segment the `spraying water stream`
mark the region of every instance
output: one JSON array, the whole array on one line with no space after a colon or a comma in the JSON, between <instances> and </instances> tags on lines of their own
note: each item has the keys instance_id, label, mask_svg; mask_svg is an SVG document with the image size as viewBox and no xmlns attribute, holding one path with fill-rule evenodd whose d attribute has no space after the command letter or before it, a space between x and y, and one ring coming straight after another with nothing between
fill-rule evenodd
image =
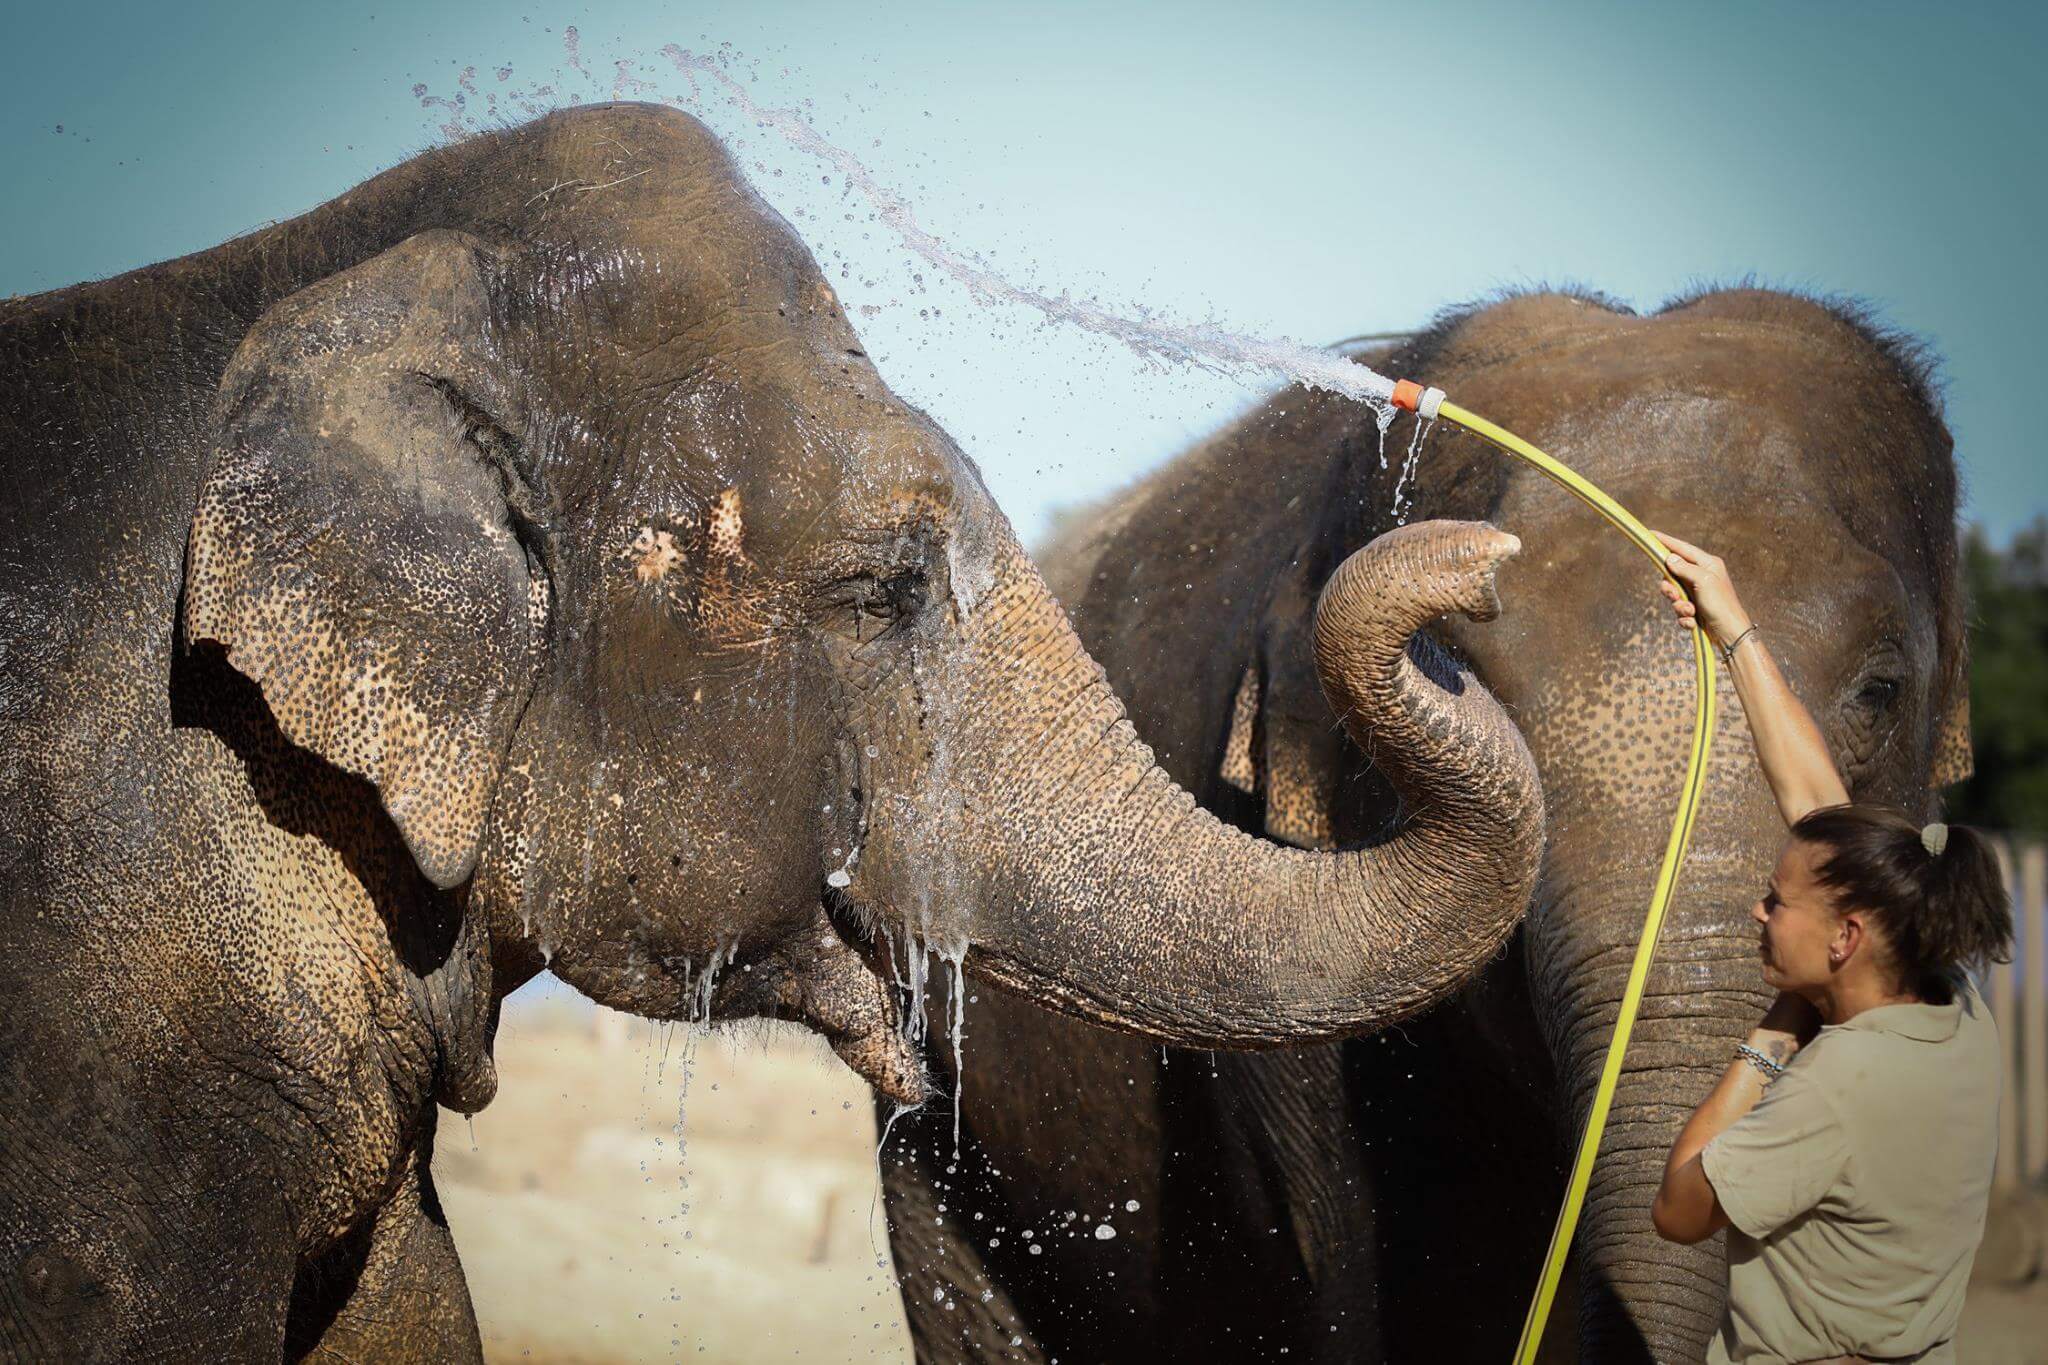
<instances>
[{"instance_id":1,"label":"spraying water stream","mask_svg":"<svg viewBox=\"0 0 2048 1365\"><path fill-rule=\"evenodd\" d=\"M632 59L615 60L610 99L654 98L678 107L705 105L700 78L714 86L742 119L778 135L792 147L832 168L914 255L964 288L977 304L1021 306L1056 322L1120 343L1148 362L1178 364L1233 378L1292 381L1364 402L1376 411L1383 436L1393 417L1393 382L1342 353L1282 338L1263 338L1212 324L1181 323L1154 316L1129 317L1063 291L1056 296L1013 282L984 263L958 252L921 225L907 200L878 181L854 154L824 138L798 109L766 107L754 100L728 69L736 58L727 48L707 55L670 43L659 52L689 84L689 93L663 96ZM483 119L502 114L498 92L484 92L481 110L471 111L471 100L478 95L475 67L464 68L453 94L444 98L417 84L412 90L423 108L445 116L440 131L452 137L480 131ZM551 83L527 89L506 88L502 104L532 116L562 102L580 102ZM563 43L569 67L594 88L602 89L583 62L579 31L567 27ZM497 81L506 82L512 68L498 69Z\"/></svg>"},{"instance_id":2,"label":"spraying water stream","mask_svg":"<svg viewBox=\"0 0 2048 1365\"><path fill-rule=\"evenodd\" d=\"M880 184L854 154L827 141L796 110L764 108L716 60L669 43L661 51L691 83L695 100L697 75L715 82L742 116L781 135L793 147L835 168L912 252L965 287L978 304L1001 303L1029 308L1048 318L1121 343L1146 360L1179 362L1226 375L1264 374L1291 380L1368 403L1380 413L1383 427L1391 421L1393 382L1341 354L1287 340L1260 338L1213 326L1124 317L1087 300L1076 300L1064 293L1056 297L1013 283L984 265L962 256L921 226L903 198Z\"/></svg>"}]
</instances>

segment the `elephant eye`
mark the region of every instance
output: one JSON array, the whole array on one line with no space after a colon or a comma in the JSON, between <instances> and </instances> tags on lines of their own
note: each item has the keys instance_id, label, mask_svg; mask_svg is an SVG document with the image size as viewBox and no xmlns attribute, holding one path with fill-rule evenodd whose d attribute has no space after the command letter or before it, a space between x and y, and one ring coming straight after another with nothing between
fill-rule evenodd
<instances>
[{"instance_id":1,"label":"elephant eye","mask_svg":"<svg viewBox=\"0 0 2048 1365\"><path fill-rule=\"evenodd\" d=\"M866 644L893 635L922 611L928 596L926 577L920 569L909 568L882 575L861 574L845 580L834 604L834 615L858 643Z\"/></svg>"},{"instance_id":2,"label":"elephant eye","mask_svg":"<svg viewBox=\"0 0 2048 1365\"><path fill-rule=\"evenodd\" d=\"M1858 704L1872 711L1879 711L1889 708L1899 695L1900 685L1896 680L1884 677L1874 677L1865 681L1856 694Z\"/></svg>"},{"instance_id":3,"label":"elephant eye","mask_svg":"<svg viewBox=\"0 0 2048 1365\"><path fill-rule=\"evenodd\" d=\"M1901 692L1901 684L1894 678L1874 673L1865 678L1850 695L1843 708L1842 723L1836 756L1844 774L1852 783L1875 770L1882 756L1897 737L1899 726L1894 704Z\"/></svg>"},{"instance_id":4,"label":"elephant eye","mask_svg":"<svg viewBox=\"0 0 2048 1365\"><path fill-rule=\"evenodd\" d=\"M1913 666L1899 629L1885 629L1872 640L1848 677L1838 705L1836 760L1852 785L1881 771L1886 755L1894 753L1903 733L1901 707Z\"/></svg>"},{"instance_id":5,"label":"elephant eye","mask_svg":"<svg viewBox=\"0 0 2048 1365\"><path fill-rule=\"evenodd\" d=\"M1882 725L1891 715L1905 690L1904 677L1910 666L1901 641L1895 631L1887 630L1875 641L1862 660L1845 706L1852 724L1873 728Z\"/></svg>"},{"instance_id":6,"label":"elephant eye","mask_svg":"<svg viewBox=\"0 0 2048 1365\"><path fill-rule=\"evenodd\" d=\"M921 569L904 569L884 580L882 590L898 620L916 616L925 606L928 597L926 576Z\"/></svg>"}]
</instances>

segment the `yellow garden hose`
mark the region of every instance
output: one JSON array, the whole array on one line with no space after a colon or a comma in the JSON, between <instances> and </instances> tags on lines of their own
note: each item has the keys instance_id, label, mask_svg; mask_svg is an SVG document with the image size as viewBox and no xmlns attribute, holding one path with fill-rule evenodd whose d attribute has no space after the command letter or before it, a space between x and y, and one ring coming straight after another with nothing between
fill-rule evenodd
<instances>
[{"instance_id":1,"label":"yellow garden hose","mask_svg":"<svg viewBox=\"0 0 2048 1365\"><path fill-rule=\"evenodd\" d=\"M1697 679L1697 698L1689 760L1679 802L1596 1091L1586 1121L1540 1277L1525 1316L1514 1365L1533 1365L1574 1235L1665 915L1688 847L1702 793L1715 720L1716 671L1705 630L1692 630ZM1392 402L1422 418L1441 418L1469 431L1525 462L1587 504L1630 539L1673 583L1664 547L1644 525L1606 493L1529 442L1446 399L1441 392L1403 380L1395 385Z\"/></svg>"}]
</instances>

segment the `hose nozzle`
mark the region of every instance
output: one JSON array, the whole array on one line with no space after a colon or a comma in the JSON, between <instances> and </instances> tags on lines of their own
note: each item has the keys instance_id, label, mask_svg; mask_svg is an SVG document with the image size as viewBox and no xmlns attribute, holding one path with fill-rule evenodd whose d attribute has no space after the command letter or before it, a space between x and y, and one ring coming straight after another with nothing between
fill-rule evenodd
<instances>
[{"instance_id":1,"label":"hose nozzle","mask_svg":"<svg viewBox=\"0 0 2048 1365\"><path fill-rule=\"evenodd\" d=\"M1390 401L1394 407L1415 413L1426 419L1435 419L1445 398L1444 392L1440 389L1432 387L1427 388L1410 380L1403 379L1395 382Z\"/></svg>"}]
</instances>

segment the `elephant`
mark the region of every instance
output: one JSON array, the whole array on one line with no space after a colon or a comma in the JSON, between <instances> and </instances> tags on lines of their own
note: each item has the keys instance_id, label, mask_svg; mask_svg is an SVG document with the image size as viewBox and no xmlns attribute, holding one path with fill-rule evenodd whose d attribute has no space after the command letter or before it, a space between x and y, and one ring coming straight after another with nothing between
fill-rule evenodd
<instances>
[{"instance_id":1,"label":"elephant","mask_svg":"<svg viewBox=\"0 0 2048 1365\"><path fill-rule=\"evenodd\" d=\"M1519 542L1484 524L1414 526L1364 552L1332 584L1317 651L1337 704L1425 813L1371 849L1315 853L1250 837L1201 810L1156 764L961 449L883 383L813 258L701 123L670 107L629 103L574 108L427 151L298 218L114 279L0 302L1 435L13 474L0 514L0 925L0 1356L148 1359L476 1359L479 1333L431 1176L437 1107L473 1113L495 1093L491 1046L502 998L546 969L596 1002L667 1021L774 1017L807 1025L892 1103L917 1103L930 1087L895 985L932 961L1102 1025L1182 1045L1255 1048L1328 1040L1412 1014L1453 991L1510 935L1539 869L1543 803L1532 755L1497 702L1416 630L1443 612L1494 613L1494 575Z\"/></svg>"},{"instance_id":2,"label":"elephant","mask_svg":"<svg viewBox=\"0 0 2048 1365\"><path fill-rule=\"evenodd\" d=\"M1402 515L1487 518L1528 545L1499 580L1515 609L1495 623L1444 622L1439 639L1508 707L1531 744L1547 794L1547 850L1531 910L1505 953L1439 1009L1392 1032L1299 1051L1210 1057L1147 1045L991 996L969 1011L959 1153L943 1119L900 1124L883 1156L903 1296L922 1359L1139 1359L1478 1360L1510 1356L1612 1031L1684 768L1695 698L1693 657L1638 553L1557 485L1445 424L1424 435L1407 415L1383 432L1365 404L1294 387L1104 502L1072 515L1042 554L1049 580L1169 772L1231 823L1316 850L1370 842L1395 808L1373 750L1346 740L1313 684L1308 614L1331 568ZM1644 317L1594 294L1539 290L1453 311L1410 339L1352 354L1385 374L1429 383L1572 465L1651 525L1709 546L1729 562L1791 683L1821 723L1856 798L1922 811L1969 767L1963 602L1956 575L1954 454L1922 349L1853 305L1741 286L1683 297ZM1723 1303L1721 1242L1679 1248L1655 1237L1648 1210L1675 1133L1766 1005L1750 911L1785 838L1725 675L1705 802L1651 972L1548 1341L1549 1359L1698 1361Z\"/></svg>"}]
</instances>

